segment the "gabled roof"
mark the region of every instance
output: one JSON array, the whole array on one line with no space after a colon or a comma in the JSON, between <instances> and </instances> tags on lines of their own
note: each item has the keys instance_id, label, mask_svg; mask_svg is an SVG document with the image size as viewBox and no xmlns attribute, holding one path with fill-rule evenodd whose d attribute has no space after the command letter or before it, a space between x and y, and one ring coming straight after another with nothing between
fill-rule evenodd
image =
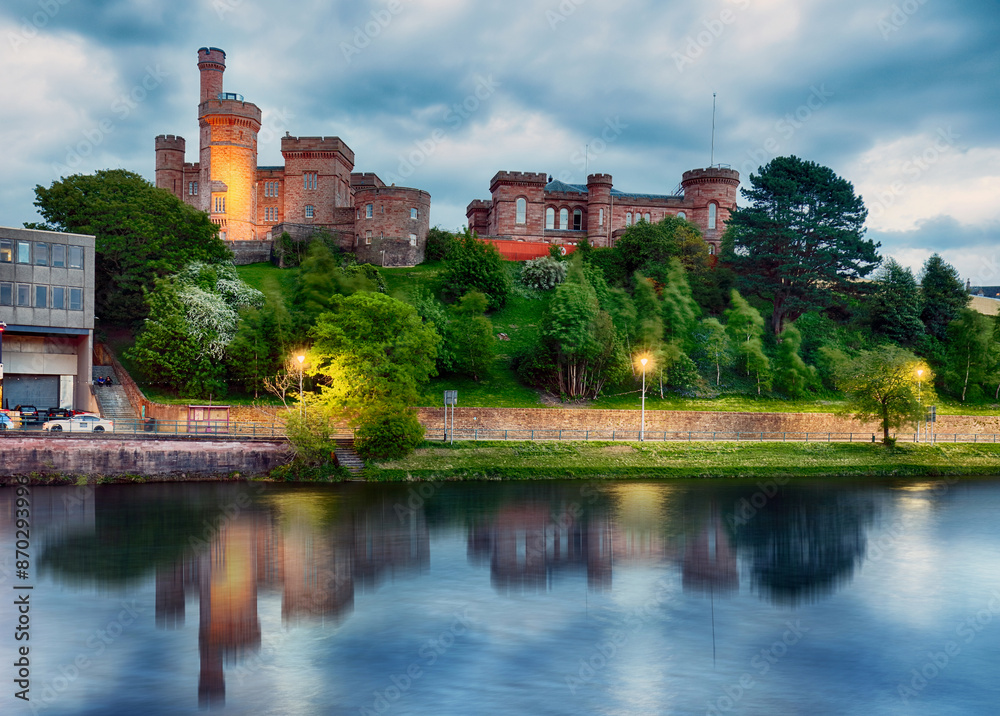
<instances>
[{"instance_id":1,"label":"gabled roof","mask_svg":"<svg viewBox=\"0 0 1000 716\"><path fill-rule=\"evenodd\" d=\"M683 195L668 195L641 193L635 193L625 192L612 188L610 191L611 196L619 198L632 199L683 200ZM559 180L552 180L545 187L545 191L550 192L577 193L588 194L588 189L586 185L565 183Z\"/></svg>"}]
</instances>

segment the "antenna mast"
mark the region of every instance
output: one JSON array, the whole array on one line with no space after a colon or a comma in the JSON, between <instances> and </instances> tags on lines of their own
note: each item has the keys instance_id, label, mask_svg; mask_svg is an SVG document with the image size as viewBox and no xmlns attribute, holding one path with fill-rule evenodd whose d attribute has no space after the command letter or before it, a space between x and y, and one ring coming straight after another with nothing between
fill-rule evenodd
<instances>
[{"instance_id":1,"label":"antenna mast","mask_svg":"<svg viewBox=\"0 0 1000 716\"><path fill-rule=\"evenodd\" d=\"M711 153L710 168L714 166L714 142L715 126L716 104L716 94L717 93L713 92L713 105L712 124L711 147Z\"/></svg>"}]
</instances>

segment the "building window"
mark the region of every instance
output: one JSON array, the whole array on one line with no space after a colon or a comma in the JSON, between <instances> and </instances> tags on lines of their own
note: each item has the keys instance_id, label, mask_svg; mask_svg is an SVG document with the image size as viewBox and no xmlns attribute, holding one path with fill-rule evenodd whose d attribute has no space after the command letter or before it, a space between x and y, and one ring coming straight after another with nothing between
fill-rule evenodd
<instances>
[{"instance_id":1,"label":"building window","mask_svg":"<svg viewBox=\"0 0 1000 716\"><path fill-rule=\"evenodd\" d=\"M196 196L198 193L198 181L190 181L188 184L188 192L189 196Z\"/></svg>"},{"instance_id":2,"label":"building window","mask_svg":"<svg viewBox=\"0 0 1000 716\"><path fill-rule=\"evenodd\" d=\"M516 201L516 224L526 224L526 199L522 198L518 198Z\"/></svg>"},{"instance_id":3,"label":"building window","mask_svg":"<svg viewBox=\"0 0 1000 716\"><path fill-rule=\"evenodd\" d=\"M575 209L573 213L573 229L578 231L582 230L582 211L579 209Z\"/></svg>"},{"instance_id":4,"label":"building window","mask_svg":"<svg viewBox=\"0 0 1000 716\"><path fill-rule=\"evenodd\" d=\"M222 196L216 196L214 199L214 213L226 213L226 197Z\"/></svg>"},{"instance_id":5,"label":"building window","mask_svg":"<svg viewBox=\"0 0 1000 716\"><path fill-rule=\"evenodd\" d=\"M366 204L365 215L365 219L373 219L373 204Z\"/></svg>"},{"instance_id":6,"label":"building window","mask_svg":"<svg viewBox=\"0 0 1000 716\"><path fill-rule=\"evenodd\" d=\"M49 259L49 247L47 243L36 242L34 249L34 263L38 266L47 266Z\"/></svg>"},{"instance_id":7,"label":"building window","mask_svg":"<svg viewBox=\"0 0 1000 716\"><path fill-rule=\"evenodd\" d=\"M416 246L417 238L416 234L411 233L410 235L409 233L409 242L410 246Z\"/></svg>"},{"instance_id":8,"label":"building window","mask_svg":"<svg viewBox=\"0 0 1000 716\"><path fill-rule=\"evenodd\" d=\"M599 212L599 226L603 227L604 225L604 209L600 207Z\"/></svg>"},{"instance_id":9,"label":"building window","mask_svg":"<svg viewBox=\"0 0 1000 716\"><path fill-rule=\"evenodd\" d=\"M44 285L35 285L35 308L48 308L48 287Z\"/></svg>"},{"instance_id":10,"label":"building window","mask_svg":"<svg viewBox=\"0 0 1000 716\"><path fill-rule=\"evenodd\" d=\"M643 217L643 220L648 223L651 223L651 217L650 213L645 213Z\"/></svg>"},{"instance_id":11,"label":"building window","mask_svg":"<svg viewBox=\"0 0 1000 716\"><path fill-rule=\"evenodd\" d=\"M51 308L56 309L65 309L65 288L61 287L52 287L51 294Z\"/></svg>"},{"instance_id":12,"label":"building window","mask_svg":"<svg viewBox=\"0 0 1000 716\"><path fill-rule=\"evenodd\" d=\"M69 268L81 269L83 268L84 254L83 247L77 246L69 246Z\"/></svg>"},{"instance_id":13,"label":"building window","mask_svg":"<svg viewBox=\"0 0 1000 716\"><path fill-rule=\"evenodd\" d=\"M678 211L677 218L678 218L682 220L686 220L686 214L684 211L680 211L679 213Z\"/></svg>"},{"instance_id":14,"label":"building window","mask_svg":"<svg viewBox=\"0 0 1000 716\"><path fill-rule=\"evenodd\" d=\"M307 172L303 174L304 182L304 189L308 190L317 188L317 172Z\"/></svg>"},{"instance_id":15,"label":"building window","mask_svg":"<svg viewBox=\"0 0 1000 716\"><path fill-rule=\"evenodd\" d=\"M8 282L0 282L0 305L5 306L13 306L13 284Z\"/></svg>"},{"instance_id":16,"label":"building window","mask_svg":"<svg viewBox=\"0 0 1000 716\"><path fill-rule=\"evenodd\" d=\"M555 210L551 207L547 207L545 215L545 229L555 229Z\"/></svg>"},{"instance_id":17,"label":"building window","mask_svg":"<svg viewBox=\"0 0 1000 716\"><path fill-rule=\"evenodd\" d=\"M314 205L305 205L305 217L309 219L314 217Z\"/></svg>"},{"instance_id":18,"label":"building window","mask_svg":"<svg viewBox=\"0 0 1000 716\"><path fill-rule=\"evenodd\" d=\"M17 306L24 307L30 307L30 284L17 284Z\"/></svg>"},{"instance_id":19,"label":"building window","mask_svg":"<svg viewBox=\"0 0 1000 716\"><path fill-rule=\"evenodd\" d=\"M278 197L278 181L264 181L264 197Z\"/></svg>"},{"instance_id":20,"label":"building window","mask_svg":"<svg viewBox=\"0 0 1000 716\"><path fill-rule=\"evenodd\" d=\"M715 245L710 243L708 246L710 256L711 255L715 255L716 253L716 249Z\"/></svg>"},{"instance_id":21,"label":"building window","mask_svg":"<svg viewBox=\"0 0 1000 716\"><path fill-rule=\"evenodd\" d=\"M365 243L366 245L370 245L372 240L372 232L373 231L370 230L366 231Z\"/></svg>"},{"instance_id":22,"label":"building window","mask_svg":"<svg viewBox=\"0 0 1000 716\"><path fill-rule=\"evenodd\" d=\"M70 288L70 301L69 310L83 310L83 293L81 288Z\"/></svg>"},{"instance_id":23,"label":"building window","mask_svg":"<svg viewBox=\"0 0 1000 716\"><path fill-rule=\"evenodd\" d=\"M627 212L626 215L626 226L631 226L632 224L632 219L633 217L632 212Z\"/></svg>"},{"instance_id":24,"label":"building window","mask_svg":"<svg viewBox=\"0 0 1000 716\"><path fill-rule=\"evenodd\" d=\"M717 225L717 211L718 207L716 203L713 202L708 205L708 229L712 230L716 229Z\"/></svg>"},{"instance_id":25,"label":"building window","mask_svg":"<svg viewBox=\"0 0 1000 716\"><path fill-rule=\"evenodd\" d=\"M411 208L410 211L410 219L415 221L418 217L418 210L415 208Z\"/></svg>"},{"instance_id":26,"label":"building window","mask_svg":"<svg viewBox=\"0 0 1000 716\"><path fill-rule=\"evenodd\" d=\"M13 242L10 240L0 240L0 263L11 263L13 260Z\"/></svg>"},{"instance_id":27,"label":"building window","mask_svg":"<svg viewBox=\"0 0 1000 716\"><path fill-rule=\"evenodd\" d=\"M54 267L66 267L66 246L61 244L52 244L51 249L52 254L51 256L52 260L51 265Z\"/></svg>"},{"instance_id":28,"label":"building window","mask_svg":"<svg viewBox=\"0 0 1000 716\"><path fill-rule=\"evenodd\" d=\"M564 208L560 210L559 217L559 229L564 230L568 229L568 210Z\"/></svg>"},{"instance_id":29,"label":"building window","mask_svg":"<svg viewBox=\"0 0 1000 716\"><path fill-rule=\"evenodd\" d=\"M30 242L22 241L17 241L17 255L16 262L22 264L30 264Z\"/></svg>"}]
</instances>

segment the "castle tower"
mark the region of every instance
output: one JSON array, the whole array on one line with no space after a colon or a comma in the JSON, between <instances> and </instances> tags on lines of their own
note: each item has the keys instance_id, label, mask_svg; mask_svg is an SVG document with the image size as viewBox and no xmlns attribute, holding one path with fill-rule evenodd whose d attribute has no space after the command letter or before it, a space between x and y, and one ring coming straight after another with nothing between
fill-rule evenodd
<instances>
[{"instance_id":1,"label":"castle tower","mask_svg":"<svg viewBox=\"0 0 1000 716\"><path fill-rule=\"evenodd\" d=\"M210 213L213 222L220 226L220 236L227 240L251 240L256 238L256 196L257 136L261 126L261 111L256 105L244 101L241 95L223 91L222 79L225 68L225 52L217 48L202 47L198 52L198 66L201 73L201 100L198 111L200 134L200 163L199 182L201 189L196 200L197 208Z\"/></svg>"},{"instance_id":2,"label":"castle tower","mask_svg":"<svg viewBox=\"0 0 1000 716\"><path fill-rule=\"evenodd\" d=\"M736 207L737 190L739 185L739 172L729 168L715 166L710 168L690 170L682 174L682 186L684 193L685 203L689 205L691 214L686 218L704 228L704 239L710 246L711 253L717 253L721 245L721 238L730 214Z\"/></svg>"},{"instance_id":3,"label":"castle tower","mask_svg":"<svg viewBox=\"0 0 1000 716\"><path fill-rule=\"evenodd\" d=\"M587 228L588 240L594 247L606 247L610 245L609 241L611 221L611 200L612 178L611 174L592 174L587 177L588 199Z\"/></svg>"},{"instance_id":4,"label":"castle tower","mask_svg":"<svg viewBox=\"0 0 1000 716\"><path fill-rule=\"evenodd\" d=\"M539 233L544 225L544 193L548 175L544 173L498 171L491 181L492 209L489 235L515 237Z\"/></svg>"},{"instance_id":5,"label":"castle tower","mask_svg":"<svg viewBox=\"0 0 1000 716\"><path fill-rule=\"evenodd\" d=\"M172 135L160 135L155 138L155 174L156 186L169 191L179 198L182 198L183 188L183 174L185 150L185 141L183 137Z\"/></svg>"}]
</instances>

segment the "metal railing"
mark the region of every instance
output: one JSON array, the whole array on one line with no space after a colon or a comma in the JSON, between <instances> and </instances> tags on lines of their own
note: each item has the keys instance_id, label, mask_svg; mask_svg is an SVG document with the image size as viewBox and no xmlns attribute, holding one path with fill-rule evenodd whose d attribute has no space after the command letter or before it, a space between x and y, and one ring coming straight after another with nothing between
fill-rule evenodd
<instances>
[{"instance_id":1,"label":"metal railing","mask_svg":"<svg viewBox=\"0 0 1000 716\"><path fill-rule=\"evenodd\" d=\"M882 433L762 431L658 431L646 430L640 438L640 430L605 429L601 430L458 428L453 431L437 428L427 430L424 438L430 441L448 441L452 439L462 441L569 441L676 442L734 441L739 442L834 442L864 443L881 442ZM1000 443L1000 435L993 433L938 433L925 440L922 435L919 441L916 433L892 433L891 437L899 442L964 443Z\"/></svg>"},{"instance_id":2,"label":"metal railing","mask_svg":"<svg viewBox=\"0 0 1000 716\"><path fill-rule=\"evenodd\" d=\"M153 439L167 437L176 437L233 440L287 440L283 425L275 423L269 425L252 422L220 421L166 421L154 419L137 420L115 420L113 430L93 432L70 429L72 425L65 425L61 431L43 431L40 423L16 426L12 429L0 432L0 436L5 434L10 436L30 434L34 436L73 437L94 437L123 436Z\"/></svg>"}]
</instances>

